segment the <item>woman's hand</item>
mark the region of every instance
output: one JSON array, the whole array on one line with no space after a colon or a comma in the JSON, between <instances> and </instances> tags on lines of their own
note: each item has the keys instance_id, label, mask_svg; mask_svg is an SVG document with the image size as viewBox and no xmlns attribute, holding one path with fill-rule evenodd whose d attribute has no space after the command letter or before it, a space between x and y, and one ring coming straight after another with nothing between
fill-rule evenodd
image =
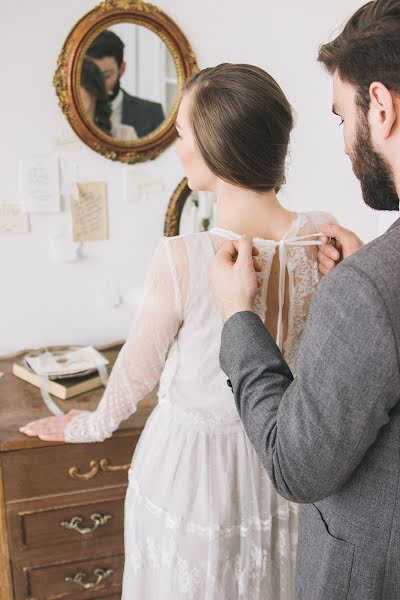
<instances>
[{"instance_id":1,"label":"woman's hand","mask_svg":"<svg viewBox=\"0 0 400 600\"><path fill-rule=\"evenodd\" d=\"M72 418L85 411L75 410L76 409L69 411L66 415L60 416L53 416L35 420L20 428L19 431L29 436L38 436L41 440L48 441L65 441L64 432L67 425Z\"/></svg>"}]
</instances>

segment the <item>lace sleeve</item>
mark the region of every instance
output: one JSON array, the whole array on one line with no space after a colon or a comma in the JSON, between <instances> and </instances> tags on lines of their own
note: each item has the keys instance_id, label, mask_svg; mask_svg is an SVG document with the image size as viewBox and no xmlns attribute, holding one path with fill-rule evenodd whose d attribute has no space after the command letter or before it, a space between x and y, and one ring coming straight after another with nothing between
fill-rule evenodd
<instances>
[{"instance_id":1,"label":"lace sleeve","mask_svg":"<svg viewBox=\"0 0 400 600\"><path fill-rule=\"evenodd\" d=\"M142 303L125 344L121 350L110 376L106 389L97 409L93 412L86 411L73 418L68 424L64 434L66 442L98 442L110 437L120 423L136 411L137 403L153 390L159 380L170 347L182 323L184 310L182 294L182 287L179 282L170 240L164 238L158 246L152 260L145 287L145 292Z\"/></svg>"}]
</instances>

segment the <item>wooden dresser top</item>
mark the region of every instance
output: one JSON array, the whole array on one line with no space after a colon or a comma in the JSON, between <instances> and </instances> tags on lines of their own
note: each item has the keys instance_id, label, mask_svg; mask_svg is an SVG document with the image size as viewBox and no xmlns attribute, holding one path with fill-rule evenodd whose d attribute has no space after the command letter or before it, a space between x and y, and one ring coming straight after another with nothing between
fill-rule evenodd
<instances>
[{"instance_id":1,"label":"wooden dresser top","mask_svg":"<svg viewBox=\"0 0 400 600\"><path fill-rule=\"evenodd\" d=\"M12 370L13 361L29 351L26 350L11 357L0 358L0 372L5 373L0 379L0 452L22 449L34 448L51 445L59 445L63 442L52 443L42 441L34 437L28 437L18 431L19 427L33 420L51 415L43 401L39 389L13 375ZM138 405L137 412L128 419L122 423L115 436L122 436L131 435L133 430L141 430L157 401L156 396L156 389ZM52 397L64 413L74 408L82 410L94 410L99 402L104 392L104 386L65 401ZM116 344L101 350L110 362L111 367L114 363L122 344Z\"/></svg>"}]
</instances>

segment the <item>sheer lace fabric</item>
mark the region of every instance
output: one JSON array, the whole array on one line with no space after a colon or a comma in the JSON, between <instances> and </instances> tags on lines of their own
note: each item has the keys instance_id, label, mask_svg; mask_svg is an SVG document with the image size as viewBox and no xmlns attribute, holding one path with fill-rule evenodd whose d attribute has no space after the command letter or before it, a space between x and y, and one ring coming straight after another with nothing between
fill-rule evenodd
<instances>
[{"instance_id":1,"label":"sheer lace fabric","mask_svg":"<svg viewBox=\"0 0 400 600\"><path fill-rule=\"evenodd\" d=\"M139 441L131 466L125 508L125 537L126 559L122 600L290 600L294 598L294 577L297 530L297 509L275 492L244 431L218 359L223 320L214 304L208 281L209 264L214 254L227 237L235 237L235 233L216 230L210 233L193 234L162 240L154 255L142 305L126 343L119 356L98 409L93 413L84 413L71 420L65 433L66 440L73 442L101 441L112 434L122 420L134 412L139 401L160 381L159 404L153 412ZM317 246L289 245L295 238L317 234L320 221L333 220L319 213L299 214L286 237L285 253L277 242L254 240L261 252L263 284L255 304L256 311L274 333L281 329L283 352L293 370L311 296L318 279L316 256ZM282 288L282 272L285 285L280 300L277 291Z\"/></svg>"}]
</instances>

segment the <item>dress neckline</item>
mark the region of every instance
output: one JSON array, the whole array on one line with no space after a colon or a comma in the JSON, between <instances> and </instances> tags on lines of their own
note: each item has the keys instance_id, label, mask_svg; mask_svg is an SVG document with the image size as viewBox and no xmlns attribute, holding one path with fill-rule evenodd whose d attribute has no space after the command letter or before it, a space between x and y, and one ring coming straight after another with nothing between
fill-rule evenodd
<instances>
[{"instance_id":1,"label":"dress neckline","mask_svg":"<svg viewBox=\"0 0 400 600\"><path fill-rule=\"evenodd\" d=\"M296 213L289 228L281 240L275 240L257 237L253 237L254 244L271 244L275 246L286 240L289 236L295 229L299 220L303 213ZM237 240L241 238L243 234L240 234L234 231L215 226L208 231L209 234L213 234L228 238Z\"/></svg>"}]
</instances>

